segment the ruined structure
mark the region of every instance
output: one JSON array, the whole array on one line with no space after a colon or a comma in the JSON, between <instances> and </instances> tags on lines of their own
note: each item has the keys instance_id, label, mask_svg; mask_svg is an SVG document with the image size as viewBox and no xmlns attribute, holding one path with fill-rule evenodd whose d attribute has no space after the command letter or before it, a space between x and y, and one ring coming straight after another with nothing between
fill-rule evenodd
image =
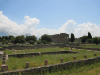
<instances>
[{"instance_id":1,"label":"ruined structure","mask_svg":"<svg viewBox=\"0 0 100 75\"><path fill-rule=\"evenodd\" d=\"M57 43L64 43L69 42L69 34L63 33L59 33L61 34L50 35L52 40L52 42Z\"/></svg>"},{"instance_id":2,"label":"ruined structure","mask_svg":"<svg viewBox=\"0 0 100 75\"><path fill-rule=\"evenodd\" d=\"M81 42L81 37L79 38L75 38L74 42Z\"/></svg>"}]
</instances>

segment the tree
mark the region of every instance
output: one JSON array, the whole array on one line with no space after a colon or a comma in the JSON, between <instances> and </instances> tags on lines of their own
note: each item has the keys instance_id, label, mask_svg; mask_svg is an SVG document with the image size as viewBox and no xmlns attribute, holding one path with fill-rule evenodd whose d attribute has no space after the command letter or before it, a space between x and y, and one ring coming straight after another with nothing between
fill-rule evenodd
<instances>
[{"instance_id":1,"label":"tree","mask_svg":"<svg viewBox=\"0 0 100 75\"><path fill-rule=\"evenodd\" d=\"M92 43L93 41L93 39L87 39L88 44L89 43Z\"/></svg>"},{"instance_id":2,"label":"tree","mask_svg":"<svg viewBox=\"0 0 100 75\"><path fill-rule=\"evenodd\" d=\"M51 36L46 34L45 34L41 36L41 43L43 39L44 40L48 42L49 42L53 41L51 40Z\"/></svg>"},{"instance_id":3,"label":"tree","mask_svg":"<svg viewBox=\"0 0 100 75\"><path fill-rule=\"evenodd\" d=\"M9 35L8 38L9 38L9 42L13 43L14 37L15 36Z\"/></svg>"},{"instance_id":4,"label":"tree","mask_svg":"<svg viewBox=\"0 0 100 75\"><path fill-rule=\"evenodd\" d=\"M89 36L82 36L81 38L81 42L84 43L87 41L88 37Z\"/></svg>"},{"instance_id":5,"label":"tree","mask_svg":"<svg viewBox=\"0 0 100 75\"><path fill-rule=\"evenodd\" d=\"M38 40L37 43L38 44L42 43Z\"/></svg>"},{"instance_id":6,"label":"tree","mask_svg":"<svg viewBox=\"0 0 100 75\"><path fill-rule=\"evenodd\" d=\"M32 40L29 41L30 44L34 44L36 42Z\"/></svg>"},{"instance_id":7,"label":"tree","mask_svg":"<svg viewBox=\"0 0 100 75\"><path fill-rule=\"evenodd\" d=\"M73 33L71 33L71 42L75 42L74 41L75 38Z\"/></svg>"},{"instance_id":8,"label":"tree","mask_svg":"<svg viewBox=\"0 0 100 75\"><path fill-rule=\"evenodd\" d=\"M3 38L2 43L5 44L6 42L5 38L4 40Z\"/></svg>"},{"instance_id":9,"label":"tree","mask_svg":"<svg viewBox=\"0 0 100 75\"><path fill-rule=\"evenodd\" d=\"M88 39L92 39L92 37L90 32L88 32Z\"/></svg>"},{"instance_id":10,"label":"tree","mask_svg":"<svg viewBox=\"0 0 100 75\"><path fill-rule=\"evenodd\" d=\"M44 44L46 44L48 42L45 40L40 41Z\"/></svg>"},{"instance_id":11,"label":"tree","mask_svg":"<svg viewBox=\"0 0 100 75\"><path fill-rule=\"evenodd\" d=\"M15 38L11 37L10 42L13 43Z\"/></svg>"},{"instance_id":12,"label":"tree","mask_svg":"<svg viewBox=\"0 0 100 75\"><path fill-rule=\"evenodd\" d=\"M0 35L0 42L2 42L2 39Z\"/></svg>"},{"instance_id":13,"label":"tree","mask_svg":"<svg viewBox=\"0 0 100 75\"><path fill-rule=\"evenodd\" d=\"M7 36L2 36L2 39L9 40L9 37Z\"/></svg>"},{"instance_id":14,"label":"tree","mask_svg":"<svg viewBox=\"0 0 100 75\"><path fill-rule=\"evenodd\" d=\"M33 35L34 36L26 36L26 39L25 39L28 43L31 39L32 40L35 42L37 41L37 37Z\"/></svg>"},{"instance_id":15,"label":"tree","mask_svg":"<svg viewBox=\"0 0 100 75\"><path fill-rule=\"evenodd\" d=\"M9 35L9 40L10 40L15 37L11 35Z\"/></svg>"},{"instance_id":16,"label":"tree","mask_svg":"<svg viewBox=\"0 0 100 75\"><path fill-rule=\"evenodd\" d=\"M17 36L13 41L14 44L19 43L20 44L21 43L25 43L25 39L21 36Z\"/></svg>"},{"instance_id":17,"label":"tree","mask_svg":"<svg viewBox=\"0 0 100 75\"><path fill-rule=\"evenodd\" d=\"M1 40L3 44L6 43L7 45L9 38L8 36L2 36Z\"/></svg>"},{"instance_id":18,"label":"tree","mask_svg":"<svg viewBox=\"0 0 100 75\"><path fill-rule=\"evenodd\" d=\"M94 37L93 40L93 44L94 42L97 46L100 42L100 39L98 37Z\"/></svg>"}]
</instances>

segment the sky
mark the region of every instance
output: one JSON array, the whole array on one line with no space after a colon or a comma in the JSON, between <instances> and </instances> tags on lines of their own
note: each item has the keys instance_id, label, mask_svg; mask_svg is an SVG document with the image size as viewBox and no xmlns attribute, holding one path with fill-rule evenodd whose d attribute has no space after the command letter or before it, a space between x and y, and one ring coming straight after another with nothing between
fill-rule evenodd
<instances>
[{"instance_id":1,"label":"sky","mask_svg":"<svg viewBox=\"0 0 100 75\"><path fill-rule=\"evenodd\" d=\"M100 0L0 0L0 36L7 36L11 35L15 36L24 35L34 35L38 38L45 34L51 35L63 33L69 34L69 38L72 32L76 38L78 38L85 35L88 35L88 32L90 32L93 38L94 37L100 37Z\"/></svg>"}]
</instances>

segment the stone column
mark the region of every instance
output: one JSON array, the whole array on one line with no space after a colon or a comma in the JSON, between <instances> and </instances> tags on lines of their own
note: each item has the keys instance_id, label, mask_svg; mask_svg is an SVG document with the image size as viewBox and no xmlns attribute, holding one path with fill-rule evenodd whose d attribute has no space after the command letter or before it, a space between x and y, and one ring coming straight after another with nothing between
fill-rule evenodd
<instances>
[{"instance_id":1,"label":"stone column","mask_svg":"<svg viewBox=\"0 0 100 75\"><path fill-rule=\"evenodd\" d=\"M49 64L48 63L48 59L45 60L45 65Z\"/></svg>"},{"instance_id":2,"label":"stone column","mask_svg":"<svg viewBox=\"0 0 100 75\"><path fill-rule=\"evenodd\" d=\"M26 68L30 67L29 66L29 62L26 62Z\"/></svg>"},{"instance_id":3,"label":"stone column","mask_svg":"<svg viewBox=\"0 0 100 75\"><path fill-rule=\"evenodd\" d=\"M63 58L61 58L61 63L63 63Z\"/></svg>"}]
</instances>

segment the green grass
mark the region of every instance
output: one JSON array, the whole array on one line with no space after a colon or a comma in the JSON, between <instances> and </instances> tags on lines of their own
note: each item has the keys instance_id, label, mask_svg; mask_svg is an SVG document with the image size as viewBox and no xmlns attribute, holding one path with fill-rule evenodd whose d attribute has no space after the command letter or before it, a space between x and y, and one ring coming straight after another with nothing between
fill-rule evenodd
<instances>
[{"instance_id":1,"label":"green grass","mask_svg":"<svg viewBox=\"0 0 100 75\"><path fill-rule=\"evenodd\" d=\"M100 73L100 66L99 68L100 64L100 63L94 63L96 64L87 65L77 68L73 67L73 68L69 70L65 70L54 72L48 73L50 72L48 72L42 75L99 75Z\"/></svg>"},{"instance_id":2,"label":"green grass","mask_svg":"<svg viewBox=\"0 0 100 75\"><path fill-rule=\"evenodd\" d=\"M55 51L68 50L70 49L66 47L67 48L61 48L57 47L51 48L52 47L48 48L43 48L35 49L31 49L27 50L29 49L21 50L16 50L16 53L22 53L27 52L25 53L34 52L44 52ZM3 51L6 52L8 54L14 54L13 51L14 50L5 50L7 51Z\"/></svg>"},{"instance_id":3,"label":"green grass","mask_svg":"<svg viewBox=\"0 0 100 75\"><path fill-rule=\"evenodd\" d=\"M90 48L99 48L100 50L100 45L94 45L96 46L92 45L87 45L89 46L80 46L78 47Z\"/></svg>"},{"instance_id":4,"label":"green grass","mask_svg":"<svg viewBox=\"0 0 100 75\"><path fill-rule=\"evenodd\" d=\"M44 64L44 60L47 59L48 59L48 65L59 63L61 63L60 59L63 58L64 60L62 61L66 62L69 61L73 61L73 56L76 56L77 60L84 59L84 55L87 55L87 59L88 58L94 57L94 53L96 53L99 57L100 55L100 53L95 51L94 52L92 51L81 50L77 50L77 51L81 53L71 54L73 53L69 54L53 54L47 55L49 54L45 55L38 56L26 57L19 58L13 57L9 57L9 60L6 61L6 65L8 65L8 70L12 70L21 69L25 68L25 63L28 62L29 62L29 66L30 65L29 67L33 67L43 66ZM76 51L75 49L72 51Z\"/></svg>"},{"instance_id":5,"label":"green grass","mask_svg":"<svg viewBox=\"0 0 100 75\"><path fill-rule=\"evenodd\" d=\"M79 44L82 46L87 45L87 46L91 45L91 46L95 45L96 47L96 44ZM98 45L100 45L99 43Z\"/></svg>"}]
</instances>

